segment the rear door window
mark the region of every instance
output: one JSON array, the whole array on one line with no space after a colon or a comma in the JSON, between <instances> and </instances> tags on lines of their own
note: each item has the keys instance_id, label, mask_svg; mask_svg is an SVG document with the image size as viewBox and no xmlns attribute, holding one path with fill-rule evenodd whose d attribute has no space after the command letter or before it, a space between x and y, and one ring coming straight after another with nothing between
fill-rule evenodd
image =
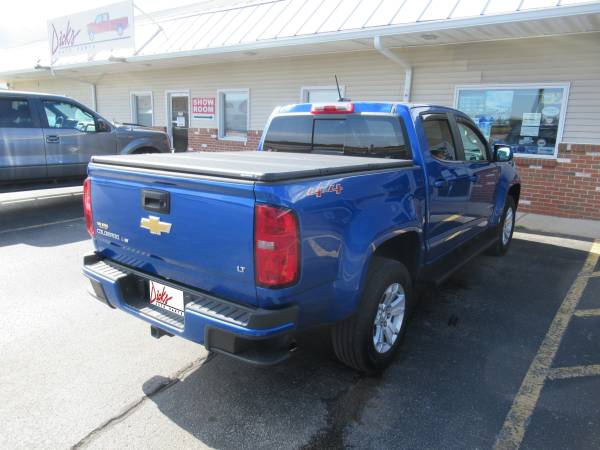
<instances>
[{"instance_id":1,"label":"rear door window","mask_svg":"<svg viewBox=\"0 0 600 450\"><path fill-rule=\"evenodd\" d=\"M29 102L25 99L4 98L0 98L0 128L28 128L33 127L33 122Z\"/></svg>"},{"instance_id":2,"label":"rear door window","mask_svg":"<svg viewBox=\"0 0 600 450\"><path fill-rule=\"evenodd\" d=\"M312 134L313 120L311 116L281 116L273 119L270 124L265 139L264 146L264 150L286 152L310 152L312 148Z\"/></svg>"},{"instance_id":3,"label":"rear door window","mask_svg":"<svg viewBox=\"0 0 600 450\"><path fill-rule=\"evenodd\" d=\"M412 159L410 148L406 141L404 132L399 118L390 116L379 116L355 115L346 117L324 118L316 118L308 116L281 116L273 119L268 129L263 148L268 151L296 152L345 155L352 156L377 157L399 159Z\"/></svg>"}]
</instances>

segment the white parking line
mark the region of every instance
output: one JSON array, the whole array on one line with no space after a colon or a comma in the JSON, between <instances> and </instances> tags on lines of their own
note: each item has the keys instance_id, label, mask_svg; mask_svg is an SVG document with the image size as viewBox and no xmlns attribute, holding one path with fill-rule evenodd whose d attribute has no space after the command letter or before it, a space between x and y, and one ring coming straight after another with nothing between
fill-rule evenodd
<instances>
[{"instance_id":1,"label":"white parking line","mask_svg":"<svg viewBox=\"0 0 600 450\"><path fill-rule=\"evenodd\" d=\"M588 241L550 236L531 233L519 232L514 231L513 236L515 239L524 240L567 248L589 252L592 243Z\"/></svg>"},{"instance_id":2,"label":"white parking line","mask_svg":"<svg viewBox=\"0 0 600 450\"><path fill-rule=\"evenodd\" d=\"M542 389L547 378L552 371L551 366L566 330L589 280L589 275L594 271L600 255L600 240L596 240L591 247L583 267L574 281L558 310L539 349L532 362L524 378L496 441L495 449L518 449L522 442L531 417L537 405Z\"/></svg>"},{"instance_id":3,"label":"white parking line","mask_svg":"<svg viewBox=\"0 0 600 450\"><path fill-rule=\"evenodd\" d=\"M554 380L561 379L574 378L581 377L596 376L600 375L600 365L588 365L586 366L581 366L565 367L550 369L548 375L548 379Z\"/></svg>"},{"instance_id":4,"label":"white parking line","mask_svg":"<svg viewBox=\"0 0 600 450\"><path fill-rule=\"evenodd\" d=\"M40 224L23 227L4 230L0 230L0 235L10 233L35 229L55 225L73 222L82 221L85 219L81 217L82 218L78 218L68 219Z\"/></svg>"},{"instance_id":5,"label":"white parking line","mask_svg":"<svg viewBox=\"0 0 600 450\"><path fill-rule=\"evenodd\" d=\"M578 317L600 317L600 308L596 309L582 309L575 311L574 315Z\"/></svg>"}]
</instances>

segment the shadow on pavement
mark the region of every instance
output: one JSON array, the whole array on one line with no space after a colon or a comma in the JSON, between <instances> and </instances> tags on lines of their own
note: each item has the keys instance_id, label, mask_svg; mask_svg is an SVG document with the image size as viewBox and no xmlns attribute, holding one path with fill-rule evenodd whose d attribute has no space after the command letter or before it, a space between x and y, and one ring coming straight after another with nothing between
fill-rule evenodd
<instances>
[{"instance_id":1,"label":"shadow on pavement","mask_svg":"<svg viewBox=\"0 0 600 450\"><path fill-rule=\"evenodd\" d=\"M153 388L165 380L151 379L143 387L163 415L206 445L219 448L338 448L344 446L363 448L491 448L523 378L557 310L587 256L585 252L516 239L505 258L483 256L476 258L440 287L427 289L422 295L395 363L380 377L362 377L338 363L331 357L327 333L318 334L288 362L272 368L258 368L221 356L214 357L179 382L152 395Z\"/></svg>"},{"instance_id":2,"label":"shadow on pavement","mask_svg":"<svg viewBox=\"0 0 600 450\"><path fill-rule=\"evenodd\" d=\"M71 195L35 200L22 200L11 203L4 203L0 205L0 247L20 243L38 247L49 247L78 242L89 238L86 231L83 217L82 200L81 195Z\"/></svg>"}]
</instances>

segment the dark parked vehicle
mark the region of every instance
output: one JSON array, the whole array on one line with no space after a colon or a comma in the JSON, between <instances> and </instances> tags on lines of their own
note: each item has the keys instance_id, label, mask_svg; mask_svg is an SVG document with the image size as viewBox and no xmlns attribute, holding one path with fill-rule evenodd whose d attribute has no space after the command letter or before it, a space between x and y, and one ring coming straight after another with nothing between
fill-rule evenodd
<instances>
[{"instance_id":1,"label":"dark parked vehicle","mask_svg":"<svg viewBox=\"0 0 600 450\"><path fill-rule=\"evenodd\" d=\"M0 91L0 182L73 177L83 177L86 173L88 163L92 155L105 155L147 153L170 153L170 142L165 132L135 126L114 124L75 100L63 96L13 91Z\"/></svg>"}]
</instances>

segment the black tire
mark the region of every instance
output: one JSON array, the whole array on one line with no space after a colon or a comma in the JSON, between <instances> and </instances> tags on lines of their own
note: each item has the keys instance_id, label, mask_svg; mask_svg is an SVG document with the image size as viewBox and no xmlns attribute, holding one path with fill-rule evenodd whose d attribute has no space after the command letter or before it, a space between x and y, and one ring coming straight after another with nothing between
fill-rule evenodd
<instances>
[{"instance_id":1,"label":"black tire","mask_svg":"<svg viewBox=\"0 0 600 450\"><path fill-rule=\"evenodd\" d=\"M365 286L357 312L348 318L336 324L332 330L332 339L334 351L337 357L341 362L358 371L371 374L379 372L388 366L392 361L400 345L405 333L407 321L414 304L414 297L411 277L407 269L402 263L382 257L374 257L369 269ZM380 303L387 288L395 283L399 283L402 287L405 295L405 309L398 334L391 348L384 352L377 351L374 342L375 327L374 323Z\"/></svg>"},{"instance_id":2,"label":"black tire","mask_svg":"<svg viewBox=\"0 0 600 450\"><path fill-rule=\"evenodd\" d=\"M496 231L497 235L497 239L493 246L488 250L488 254L495 256L503 256L508 250L512 241L514 230L516 215L516 206L513 197L508 196L506 200L504 210ZM507 241L503 239L504 225L509 209L512 209L512 224L509 237Z\"/></svg>"}]
</instances>

